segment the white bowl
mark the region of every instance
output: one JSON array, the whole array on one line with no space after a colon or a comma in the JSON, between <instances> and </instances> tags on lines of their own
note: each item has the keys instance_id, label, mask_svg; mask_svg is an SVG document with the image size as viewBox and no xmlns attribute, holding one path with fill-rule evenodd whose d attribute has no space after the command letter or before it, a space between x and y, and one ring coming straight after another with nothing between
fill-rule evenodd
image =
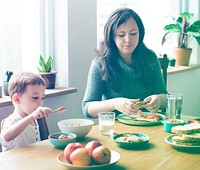
<instances>
[{"instance_id":1,"label":"white bowl","mask_svg":"<svg viewBox=\"0 0 200 170\"><path fill-rule=\"evenodd\" d=\"M75 133L77 136L77 138L81 138L85 136L89 133L92 128L94 124L94 121L87 119L75 118L77 119L68 119L62 120L57 123L59 128L61 131L62 132L66 132Z\"/></svg>"}]
</instances>

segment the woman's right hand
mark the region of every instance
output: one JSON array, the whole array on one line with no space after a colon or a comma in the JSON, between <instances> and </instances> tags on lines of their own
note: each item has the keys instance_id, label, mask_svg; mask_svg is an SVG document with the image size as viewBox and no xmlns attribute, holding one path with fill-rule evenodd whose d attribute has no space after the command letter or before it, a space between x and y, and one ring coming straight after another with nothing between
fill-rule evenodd
<instances>
[{"instance_id":1,"label":"woman's right hand","mask_svg":"<svg viewBox=\"0 0 200 170\"><path fill-rule=\"evenodd\" d=\"M117 110L121 112L126 114L131 115L137 114L138 110L139 110L139 106L138 106L134 103L136 103L140 100L139 99L135 99L121 98L116 98L112 99L113 103L112 101L114 109L115 110Z\"/></svg>"}]
</instances>

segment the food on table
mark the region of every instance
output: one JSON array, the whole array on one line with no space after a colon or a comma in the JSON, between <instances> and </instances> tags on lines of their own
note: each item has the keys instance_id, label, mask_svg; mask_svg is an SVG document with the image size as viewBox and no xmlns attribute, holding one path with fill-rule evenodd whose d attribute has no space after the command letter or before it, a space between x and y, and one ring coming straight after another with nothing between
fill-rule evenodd
<instances>
[{"instance_id":1,"label":"food on table","mask_svg":"<svg viewBox=\"0 0 200 170\"><path fill-rule=\"evenodd\" d=\"M73 165L80 166L89 166L91 163L91 158L88 153L86 149L84 148L79 148L75 149L72 153L71 152L70 159Z\"/></svg>"},{"instance_id":2,"label":"food on table","mask_svg":"<svg viewBox=\"0 0 200 170\"><path fill-rule=\"evenodd\" d=\"M88 142L85 147L88 152L91 157L92 155L92 153L95 148L102 145L99 141L94 140L89 142Z\"/></svg>"},{"instance_id":3,"label":"food on table","mask_svg":"<svg viewBox=\"0 0 200 170\"><path fill-rule=\"evenodd\" d=\"M177 119L169 119L165 120L166 122L175 124L178 123L176 124L183 123L183 120Z\"/></svg>"},{"instance_id":4,"label":"food on table","mask_svg":"<svg viewBox=\"0 0 200 170\"><path fill-rule=\"evenodd\" d=\"M200 118L196 119L192 119L188 122L191 123L200 123Z\"/></svg>"},{"instance_id":5,"label":"food on table","mask_svg":"<svg viewBox=\"0 0 200 170\"><path fill-rule=\"evenodd\" d=\"M67 123L66 126L70 126L75 127L81 126L81 123Z\"/></svg>"},{"instance_id":6,"label":"food on table","mask_svg":"<svg viewBox=\"0 0 200 170\"><path fill-rule=\"evenodd\" d=\"M111 158L111 153L110 149L109 149L105 146L102 145L97 147L93 150L92 155L92 159L98 164L106 164L110 162Z\"/></svg>"},{"instance_id":7,"label":"food on table","mask_svg":"<svg viewBox=\"0 0 200 170\"><path fill-rule=\"evenodd\" d=\"M192 134L184 134L181 136L174 136L172 137L172 141L177 143L181 143L196 144L200 144L200 133L194 133Z\"/></svg>"},{"instance_id":8,"label":"food on table","mask_svg":"<svg viewBox=\"0 0 200 170\"><path fill-rule=\"evenodd\" d=\"M70 139L73 137L71 136L62 134L58 136L55 136L51 135L50 138L63 140Z\"/></svg>"},{"instance_id":9,"label":"food on table","mask_svg":"<svg viewBox=\"0 0 200 170\"><path fill-rule=\"evenodd\" d=\"M164 118L162 116L156 113L147 114L143 113L140 109L138 112L139 115L141 115L134 120L148 121L152 121L150 122L162 120Z\"/></svg>"},{"instance_id":10,"label":"food on table","mask_svg":"<svg viewBox=\"0 0 200 170\"><path fill-rule=\"evenodd\" d=\"M200 132L200 124L198 123L193 123L189 124L176 126L172 128L172 132L180 135L185 134L197 133Z\"/></svg>"},{"instance_id":11,"label":"food on table","mask_svg":"<svg viewBox=\"0 0 200 170\"><path fill-rule=\"evenodd\" d=\"M200 142L200 124L198 123L193 123L189 124L176 126L172 128L172 132L178 134L178 136L174 136L172 137L172 141L176 143L183 143L189 145L193 145L198 144L199 146Z\"/></svg>"},{"instance_id":12,"label":"food on table","mask_svg":"<svg viewBox=\"0 0 200 170\"><path fill-rule=\"evenodd\" d=\"M73 138L71 136L67 136L62 134L63 135L61 135L57 138L63 140Z\"/></svg>"},{"instance_id":13,"label":"food on table","mask_svg":"<svg viewBox=\"0 0 200 170\"><path fill-rule=\"evenodd\" d=\"M122 136L116 139L117 142L124 142L133 143L137 143L145 141L146 140L142 137L137 136L133 134L127 134L129 133L125 134Z\"/></svg>"},{"instance_id":14,"label":"food on table","mask_svg":"<svg viewBox=\"0 0 200 170\"><path fill-rule=\"evenodd\" d=\"M64 157L68 160L66 161L71 162L70 157L70 156L72 153L74 151L79 148L83 148L83 145L81 143L77 142L72 142L74 143L70 143L65 147L64 152Z\"/></svg>"},{"instance_id":15,"label":"food on table","mask_svg":"<svg viewBox=\"0 0 200 170\"><path fill-rule=\"evenodd\" d=\"M69 162L73 164L73 165L82 166L86 166L94 164L106 164L110 162L111 158L111 150L107 147L100 143L99 141L94 140L89 142L85 145L85 148L81 143L77 142L74 142L67 145L64 150L64 156L67 160Z\"/></svg>"},{"instance_id":16,"label":"food on table","mask_svg":"<svg viewBox=\"0 0 200 170\"><path fill-rule=\"evenodd\" d=\"M141 108L145 108L148 103L149 102L140 101L136 103L135 104Z\"/></svg>"}]
</instances>

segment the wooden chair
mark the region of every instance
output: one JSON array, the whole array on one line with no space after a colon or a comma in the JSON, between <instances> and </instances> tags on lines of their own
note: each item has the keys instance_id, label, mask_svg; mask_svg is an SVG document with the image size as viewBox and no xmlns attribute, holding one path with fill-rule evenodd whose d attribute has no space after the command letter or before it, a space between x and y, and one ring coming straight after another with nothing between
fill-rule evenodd
<instances>
[{"instance_id":1,"label":"wooden chair","mask_svg":"<svg viewBox=\"0 0 200 170\"><path fill-rule=\"evenodd\" d=\"M48 138L49 132L47 124L45 117L44 117L40 119L38 119L38 122L39 126L40 136L41 140L49 139Z\"/></svg>"},{"instance_id":2,"label":"wooden chair","mask_svg":"<svg viewBox=\"0 0 200 170\"><path fill-rule=\"evenodd\" d=\"M166 87L167 89L167 70L169 62L169 60L166 54L164 54L163 57L161 57L159 58L160 64L162 71L162 73L164 81Z\"/></svg>"},{"instance_id":3,"label":"wooden chair","mask_svg":"<svg viewBox=\"0 0 200 170\"><path fill-rule=\"evenodd\" d=\"M164 81L166 87L167 89L167 70L169 62L169 60L166 54L164 54L163 57L160 57L159 60L161 68ZM165 114L166 112L166 108L163 108L161 111L162 114Z\"/></svg>"}]
</instances>

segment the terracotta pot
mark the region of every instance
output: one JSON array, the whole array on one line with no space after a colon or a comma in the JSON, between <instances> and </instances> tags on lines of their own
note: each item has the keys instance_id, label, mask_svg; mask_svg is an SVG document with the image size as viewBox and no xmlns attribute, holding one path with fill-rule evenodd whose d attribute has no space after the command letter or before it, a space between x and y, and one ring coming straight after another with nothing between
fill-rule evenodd
<instances>
[{"instance_id":1,"label":"terracotta pot","mask_svg":"<svg viewBox=\"0 0 200 170\"><path fill-rule=\"evenodd\" d=\"M46 85L46 89L54 89L55 87L56 77L56 73L58 72L53 71L52 72L46 73L39 73L45 81Z\"/></svg>"},{"instance_id":2,"label":"terracotta pot","mask_svg":"<svg viewBox=\"0 0 200 170\"><path fill-rule=\"evenodd\" d=\"M174 48L173 53L175 57L176 61L176 65L183 66L187 66L189 65L190 57L192 50L192 48Z\"/></svg>"}]
</instances>

